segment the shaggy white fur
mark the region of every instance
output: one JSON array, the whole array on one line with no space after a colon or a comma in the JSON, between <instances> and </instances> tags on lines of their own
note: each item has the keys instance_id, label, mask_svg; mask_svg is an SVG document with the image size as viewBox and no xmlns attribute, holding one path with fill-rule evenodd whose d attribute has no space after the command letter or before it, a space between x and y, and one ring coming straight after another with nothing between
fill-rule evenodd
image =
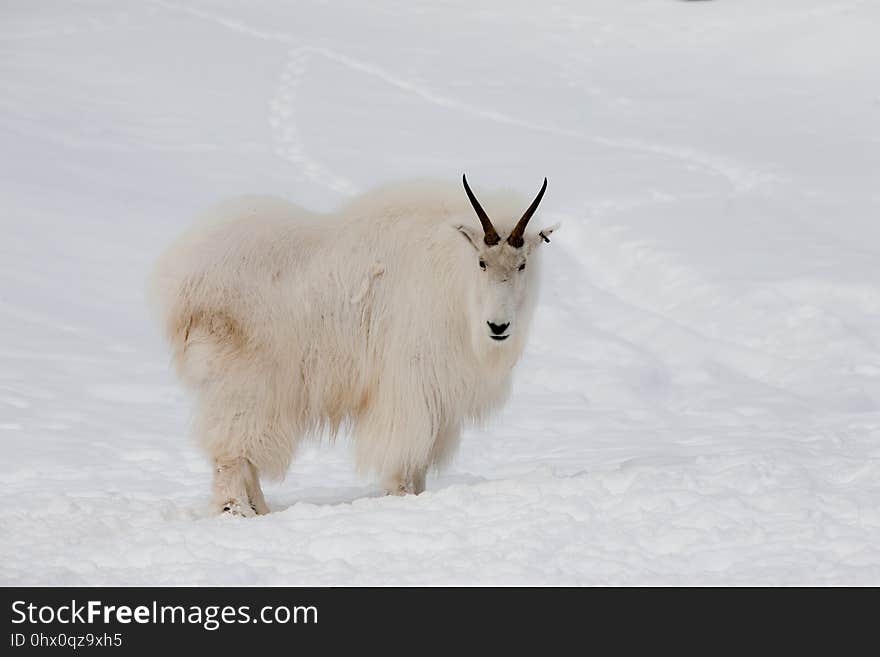
<instances>
[{"instance_id":1,"label":"shaggy white fur","mask_svg":"<svg viewBox=\"0 0 880 657\"><path fill-rule=\"evenodd\" d=\"M481 421L508 398L512 369L522 352L534 305L538 246L544 239L529 231L522 249L502 243L490 247L481 242L482 230L461 186L422 181L384 186L358 197L332 214L316 214L282 200L251 196L223 203L185 234L160 259L150 282L150 296L161 314L178 373L196 397L195 435L215 463L214 501L218 509L246 515L268 511L258 484L260 474L279 478L285 473L302 438L348 427L353 435L359 468L379 473L388 493L422 492L427 468L442 465L455 451L463 423ZM485 195L483 204L501 236L508 234L528 202L508 193ZM508 326L505 337L495 336L488 323Z\"/></svg>"}]
</instances>

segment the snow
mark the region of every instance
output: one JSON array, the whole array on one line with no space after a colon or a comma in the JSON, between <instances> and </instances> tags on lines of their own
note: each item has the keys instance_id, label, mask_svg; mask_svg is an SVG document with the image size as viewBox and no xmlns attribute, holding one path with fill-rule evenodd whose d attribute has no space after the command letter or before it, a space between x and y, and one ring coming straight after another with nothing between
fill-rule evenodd
<instances>
[{"instance_id":1,"label":"snow","mask_svg":"<svg viewBox=\"0 0 880 657\"><path fill-rule=\"evenodd\" d=\"M504 2L170 2L30 0L0 8L0 415L0 584L880 584L880 191L880 94L877 84L879 5L859 0L558 1L542 7ZM415 175L459 177L464 170L476 187L509 186L529 196L546 174L551 182L538 221L564 223L548 248L541 305L510 404L495 422L466 432L458 459L418 497L383 498L376 483L357 478L346 442L307 448L283 482L266 487L272 514L251 520L212 517L207 510L210 468L187 435L189 407L143 299L144 280L155 257L198 212L224 196L271 192L321 210L379 182Z\"/></svg>"}]
</instances>

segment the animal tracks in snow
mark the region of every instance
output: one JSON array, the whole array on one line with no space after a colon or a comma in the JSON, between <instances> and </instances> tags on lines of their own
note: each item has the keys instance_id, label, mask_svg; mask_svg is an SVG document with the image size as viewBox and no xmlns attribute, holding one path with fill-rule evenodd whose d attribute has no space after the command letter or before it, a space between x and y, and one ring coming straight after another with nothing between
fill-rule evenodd
<instances>
[{"instance_id":1,"label":"animal tracks in snow","mask_svg":"<svg viewBox=\"0 0 880 657\"><path fill-rule=\"evenodd\" d=\"M331 169L305 150L303 138L306 129L296 122L296 103L310 60L318 56L416 97L429 104L493 123L579 141L606 148L644 154L677 161L687 167L700 170L723 179L736 191L744 191L776 182L783 179L779 173L762 164L740 161L706 152L690 146L589 134L580 129L550 124L515 116L498 110L468 103L413 80L363 58L354 58L335 49L303 43L291 34L265 30L218 13L193 8L162 0L152 0L154 5L181 12L221 28L262 40L292 46L288 51L285 66L274 95L269 103L269 123L275 135L277 155L296 165L306 179L316 182L344 195L353 195L359 189L352 181Z\"/></svg>"},{"instance_id":2,"label":"animal tracks in snow","mask_svg":"<svg viewBox=\"0 0 880 657\"><path fill-rule=\"evenodd\" d=\"M350 180L332 171L328 167L309 155L305 149L300 129L296 119L296 102L311 55L308 48L300 47L288 51L285 68L280 76L276 93L269 103L269 124L275 134L276 144L275 150L278 155L296 165L306 179L323 185L342 195L352 195L358 190Z\"/></svg>"}]
</instances>

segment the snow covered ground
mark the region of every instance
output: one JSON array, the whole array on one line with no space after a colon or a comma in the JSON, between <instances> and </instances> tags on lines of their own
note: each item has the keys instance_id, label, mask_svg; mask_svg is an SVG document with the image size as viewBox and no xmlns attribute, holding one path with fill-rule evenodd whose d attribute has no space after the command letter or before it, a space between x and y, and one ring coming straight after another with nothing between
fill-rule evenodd
<instances>
[{"instance_id":1,"label":"snow covered ground","mask_svg":"<svg viewBox=\"0 0 880 657\"><path fill-rule=\"evenodd\" d=\"M880 4L855 0L600 0L541 3L376 0L367 2L19 0L0 7L0 584L880 584L880 39ZM205 206L239 193L275 193L322 210L381 181L416 175L459 177L464 170L477 189L506 185L532 195L544 174L551 180L541 218L564 223L548 252L543 299L511 403L495 423L467 432L457 461L419 497L387 498L353 472L348 445L307 449L283 482L266 487L272 514L249 521L207 514L210 468L187 437L188 406L143 299L144 279L157 253Z\"/></svg>"}]
</instances>

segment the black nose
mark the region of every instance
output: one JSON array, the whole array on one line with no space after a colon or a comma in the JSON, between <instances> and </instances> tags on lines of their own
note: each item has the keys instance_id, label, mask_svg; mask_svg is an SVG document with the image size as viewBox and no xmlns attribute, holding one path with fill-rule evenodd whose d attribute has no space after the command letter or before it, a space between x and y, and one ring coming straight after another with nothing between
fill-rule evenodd
<instances>
[{"instance_id":1,"label":"black nose","mask_svg":"<svg viewBox=\"0 0 880 657\"><path fill-rule=\"evenodd\" d=\"M499 335L504 333L507 328L509 327L509 323L501 324L495 324L491 322L487 322L493 334Z\"/></svg>"}]
</instances>

